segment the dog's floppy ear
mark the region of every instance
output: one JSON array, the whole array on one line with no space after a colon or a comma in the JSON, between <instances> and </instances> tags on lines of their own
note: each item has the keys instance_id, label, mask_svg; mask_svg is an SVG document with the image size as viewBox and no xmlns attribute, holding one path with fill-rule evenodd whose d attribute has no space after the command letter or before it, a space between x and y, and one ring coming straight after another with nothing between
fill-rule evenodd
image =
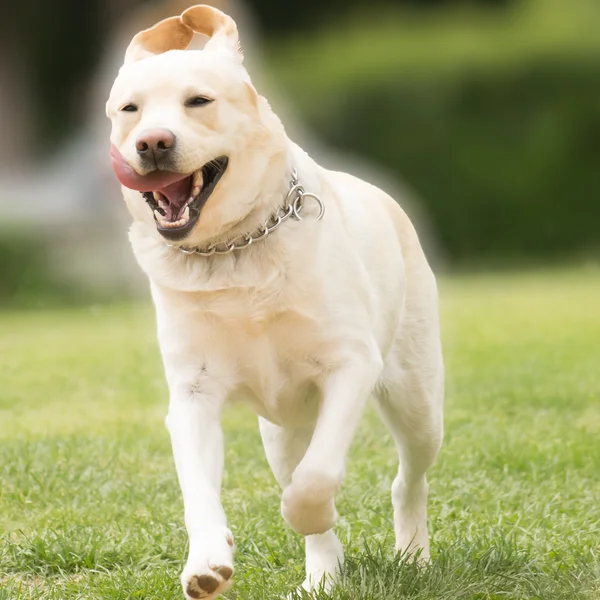
<instances>
[{"instance_id":1,"label":"dog's floppy ear","mask_svg":"<svg viewBox=\"0 0 600 600\"><path fill-rule=\"evenodd\" d=\"M184 11L181 16L181 21L195 32L208 36L209 39L204 48L205 51L217 51L230 53L232 57L241 63L243 59L237 27L233 19L219 10L211 6L205 5L196 5Z\"/></svg>"},{"instance_id":2,"label":"dog's floppy ear","mask_svg":"<svg viewBox=\"0 0 600 600\"><path fill-rule=\"evenodd\" d=\"M156 54L160 54L175 49L185 49L189 44L194 34L191 28L184 24L179 16L165 19L159 22L152 27L140 32L133 38L126 51L125 58L125 63L131 63Z\"/></svg>"}]
</instances>

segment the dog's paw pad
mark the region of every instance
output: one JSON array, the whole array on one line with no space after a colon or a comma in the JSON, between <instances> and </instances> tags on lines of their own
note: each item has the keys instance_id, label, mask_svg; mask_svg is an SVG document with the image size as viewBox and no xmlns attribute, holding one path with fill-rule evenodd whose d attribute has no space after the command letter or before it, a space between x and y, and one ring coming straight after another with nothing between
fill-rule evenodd
<instances>
[{"instance_id":1,"label":"dog's paw pad","mask_svg":"<svg viewBox=\"0 0 600 600\"><path fill-rule=\"evenodd\" d=\"M195 600L199 600L205 598L207 598L219 587L220 583L218 579L211 575L205 574L203 575L194 575L188 582L186 590L187 595Z\"/></svg>"},{"instance_id":2,"label":"dog's paw pad","mask_svg":"<svg viewBox=\"0 0 600 600\"><path fill-rule=\"evenodd\" d=\"M232 577L233 573L233 569L230 567L226 565L220 565L222 566L211 567L214 571L220 574L224 581L227 581Z\"/></svg>"},{"instance_id":3,"label":"dog's paw pad","mask_svg":"<svg viewBox=\"0 0 600 600\"><path fill-rule=\"evenodd\" d=\"M186 596L194 600L199 600L213 598L227 588L226 584L231 578L233 574L233 568L227 565L220 565L214 566L210 566L212 573L205 573L198 575L192 575L189 579L185 587Z\"/></svg>"}]
</instances>

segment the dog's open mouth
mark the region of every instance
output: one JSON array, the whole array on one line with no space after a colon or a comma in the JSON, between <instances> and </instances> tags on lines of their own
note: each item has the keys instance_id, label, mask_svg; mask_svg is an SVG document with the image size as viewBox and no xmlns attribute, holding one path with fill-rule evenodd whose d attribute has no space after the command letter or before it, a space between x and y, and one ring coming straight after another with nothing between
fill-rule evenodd
<instances>
[{"instance_id":1,"label":"dog's open mouth","mask_svg":"<svg viewBox=\"0 0 600 600\"><path fill-rule=\"evenodd\" d=\"M223 156L214 159L205 164L202 168L185 177L160 189L142 192L143 197L152 209L158 230L162 236L171 241L179 241L186 237L191 231L198 220L201 210L226 170L228 163L228 158Z\"/></svg>"}]
</instances>

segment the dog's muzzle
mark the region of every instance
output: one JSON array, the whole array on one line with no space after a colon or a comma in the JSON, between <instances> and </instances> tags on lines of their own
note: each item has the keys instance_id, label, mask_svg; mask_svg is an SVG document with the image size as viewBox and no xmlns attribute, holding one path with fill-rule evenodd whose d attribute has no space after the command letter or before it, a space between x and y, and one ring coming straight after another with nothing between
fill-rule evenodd
<instances>
[{"instance_id":1,"label":"dog's muzzle","mask_svg":"<svg viewBox=\"0 0 600 600\"><path fill-rule=\"evenodd\" d=\"M181 173L156 169L145 175L139 175L113 145L111 149L111 160L114 171L122 185L130 189L139 191L152 209L159 233L169 241L181 241L191 232L198 220L202 209L226 170L229 160L226 156L217 157L192 173ZM150 148L150 144L144 140L144 145Z\"/></svg>"}]
</instances>

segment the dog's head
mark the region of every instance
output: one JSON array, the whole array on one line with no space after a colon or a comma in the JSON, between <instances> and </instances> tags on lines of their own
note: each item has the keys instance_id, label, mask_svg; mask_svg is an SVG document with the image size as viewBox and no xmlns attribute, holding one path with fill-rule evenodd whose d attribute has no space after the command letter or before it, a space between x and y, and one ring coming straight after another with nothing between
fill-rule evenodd
<instances>
[{"instance_id":1,"label":"dog's head","mask_svg":"<svg viewBox=\"0 0 600 600\"><path fill-rule=\"evenodd\" d=\"M107 113L112 122L111 157L114 171L125 190L126 202L135 219L155 222L158 231L167 240L191 245L209 237L218 235L253 211L274 162L285 160L286 140L283 128L264 99L257 94L242 63L237 27L231 18L214 8L200 5L187 9L181 16L169 18L136 35L127 49L124 63L113 86L107 105ZM203 50L186 50L196 32L210 37Z\"/></svg>"}]
</instances>

